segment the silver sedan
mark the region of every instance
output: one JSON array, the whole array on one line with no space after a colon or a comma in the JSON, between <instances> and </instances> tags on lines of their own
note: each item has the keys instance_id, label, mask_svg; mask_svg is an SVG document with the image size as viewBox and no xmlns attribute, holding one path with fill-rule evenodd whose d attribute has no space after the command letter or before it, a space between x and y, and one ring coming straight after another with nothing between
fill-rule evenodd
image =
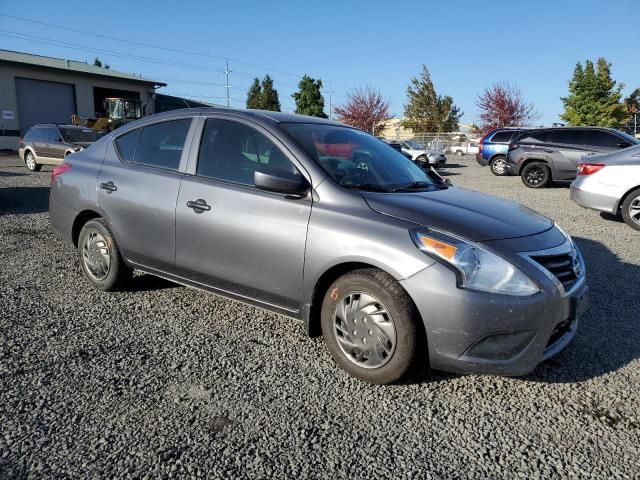
<instances>
[{"instance_id":1,"label":"silver sedan","mask_svg":"<svg viewBox=\"0 0 640 480\"><path fill-rule=\"evenodd\" d=\"M640 230L640 146L635 146L614 153L585 158L578 168L578 177L571 183L570 194L571 199L583 207L606 212L616 215L621 214L625 222L634 229Z\"/></svg>"}]
</instances>

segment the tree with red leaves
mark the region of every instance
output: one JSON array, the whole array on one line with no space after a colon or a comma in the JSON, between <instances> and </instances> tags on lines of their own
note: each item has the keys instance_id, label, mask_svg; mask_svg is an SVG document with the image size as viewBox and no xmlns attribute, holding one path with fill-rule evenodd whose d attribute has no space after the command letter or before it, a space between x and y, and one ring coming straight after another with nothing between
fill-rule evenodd
<instances>
[{"instance_id":1,"label":"tree with red leaves","mask_svg":"<svg viewBox=\"0 0 640 480\"><path fill-rule=\"evenodd\" d=\"M374 133L383 129L385 125L385 121L390 118L389 112L390 100L385 100L379 90L369 87L364 88L358 87L352 92L348 94L347 99L344 105L335 107L334 110L340 122L353 126L367 132Z\"/></svg>"},{"instance_id":2,"label":"tree with red leaves","mask_svg":"<svg viewBox=\"0 0 640 480\"><path fill-rule=\"evenodd\" d=\"M507 82L493 84L490 88L485 88L483 92L476 97L475 104L479 112L479 116L481 123L480 128L482 132L487 132L494 128L512 126L526 126L535 120L540 117L533 104L526 100L522 92L518 87Z\"/></svg>"}]
</instances>

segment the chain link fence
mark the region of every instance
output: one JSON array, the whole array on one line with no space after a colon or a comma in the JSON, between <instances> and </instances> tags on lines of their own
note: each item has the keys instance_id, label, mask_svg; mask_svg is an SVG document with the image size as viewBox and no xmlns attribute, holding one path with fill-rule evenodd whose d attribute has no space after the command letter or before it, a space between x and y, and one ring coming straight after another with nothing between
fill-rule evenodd
<instances>
[{"instance_id":1,"label":"chain link fence","mask_svg":"<svg viewBox=\"0 0 640 480\"><path fill-rule=\"evenodd\" d=\"M425 132L421 133L407 132L397 132L394 134L387 133L381 137L388 141L396 141L411 140L431 149L446 152L451 151L455 146L462 145L466 145L470 142L477 142L480 137L463 132Z\"/></svg>"}]
</instances>

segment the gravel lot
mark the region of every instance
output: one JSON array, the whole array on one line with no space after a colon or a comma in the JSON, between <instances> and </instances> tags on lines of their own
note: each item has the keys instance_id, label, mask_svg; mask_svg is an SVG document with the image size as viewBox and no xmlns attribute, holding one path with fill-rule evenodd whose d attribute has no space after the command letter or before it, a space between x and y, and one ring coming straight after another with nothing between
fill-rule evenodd
<instances>
[{"instance_id":1,"label":"gravel lot","mask_svg":"<svg viewBox=\"0 0 640 480\"><path fill-rule=\"evenodd\" d=\"M536 192L523 186L518 178L496 178L469 158L456 159L445 171L454 184L510 198L550 216L575 238L585 257L591 290L591 307L572 346L525 378L459 376L421 370L398 386L371 386L352 379L334 365L320 339L307 339L299 322L144 275L136 276L128 292L106 294L92 290L82 276L73 249L54 237L47 220L50 167L31 175L15 157L0 157L0 478L96 477L313 478L640 478L640 235L614 218L606 218L570 203L566 185Z\"/></svg>"}]
</instances>

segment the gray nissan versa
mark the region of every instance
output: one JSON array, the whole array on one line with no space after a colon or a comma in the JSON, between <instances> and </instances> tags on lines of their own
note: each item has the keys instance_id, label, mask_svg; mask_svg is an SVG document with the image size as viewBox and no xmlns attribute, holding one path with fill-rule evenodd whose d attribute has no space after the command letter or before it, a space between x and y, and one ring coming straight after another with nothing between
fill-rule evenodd
<instances>
[{"instance_id":1,"label":"gray nissan versa","mask_svg":"<svg viewBox=\"0 0 640 480\"><path fill-rule=\"evenodd\" d=\"M303 320L309 335L322 334L332 358L351 375L372 383L389 383L399 378L426 352L431 368L460 372L521 375L531 371L538 363L562 350L573 338L587 301L584 262L574 242L552 221L518 204L451 185L431 170L423 170L389 146L362 131L327 120L281 113L224 109L193 109L168 112L138 120L104 136L89 149L70 156L51 173L50 221L60 235L78 248L80 266L91 284L100 290L116 290L136 269Z\"/></svg>"}]
</instances>

